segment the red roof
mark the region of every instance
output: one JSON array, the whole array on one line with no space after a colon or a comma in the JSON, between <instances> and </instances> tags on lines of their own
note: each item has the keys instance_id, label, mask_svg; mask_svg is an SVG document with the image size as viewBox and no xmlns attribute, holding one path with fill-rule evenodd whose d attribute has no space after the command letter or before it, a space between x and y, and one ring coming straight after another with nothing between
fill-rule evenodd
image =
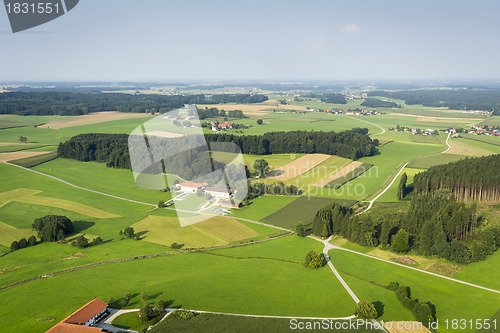
<instances>
[{"instance_id":1,"label":"red roof","mask_svg":"<svg viewBox=\"0 0 500 333\"><path fill-rule=\"evenodd\" d=\"M179 184L180 186L191 187L198 188L203 187L208 185L209 184L205 182L201 183L199 183L186 181Z\"/></svg>"},{"instance_id":2,"label":"red roof","mask_svg":"<svg viewBox=\"0 0 500 333\"><path fill-rule=\"evenodd\" d=\"M96 298L86 304L76 311L71 314L59 323L47 331L46 333L87 333L101 332L103 331L99 328L88 326L83 325L102 311L106 309L108 305L100 299Z\"/></svg>"}]
</instances>

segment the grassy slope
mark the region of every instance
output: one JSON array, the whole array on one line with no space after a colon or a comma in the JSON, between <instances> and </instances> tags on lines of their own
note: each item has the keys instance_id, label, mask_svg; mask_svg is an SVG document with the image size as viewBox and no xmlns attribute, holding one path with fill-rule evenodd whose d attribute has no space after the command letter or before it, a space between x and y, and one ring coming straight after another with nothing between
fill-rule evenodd
<instances>
[{"instance_id":1,"label":"grassy slope","mask_svg":"<svg viewBox=\"0 0 500 333\"><path fill-rule=\"evenodd\" d=\"M233 332L240 332L244 333L251 332L271 332L275 333L292 332L296 332L298 328L292 329L294 326L290 326L290 319L261 318L243 317L228 316L211 314L201 314L193 318L188 320L170 316L151 330L151 333L170 332L201 332L210 333ZM310 325L315 328L314 331L327 332L332 332L328 325L322 329L323 322L319 321L311 321L307 320L302 323L304 325ZM381 331L372 329L367 329L363 327L348 329L336 332L377 333ZM331 323L328 321L327 325Z\"/></svg>"},{"instance_id":2,"label":"grassy slope","mask_svg":"<svg viewBox=\"0 0 500 333\"><path fill-rule=\"evenodd\" d=\"M94 190L134 200L155 204L160 200L167 200L171 198L170 193L163 193L158 190L146 189L142 188L135 184L133 173L129 170L107 168L104 163L90 162L84 162L62 158L45 163L34 168L35 170L52 175L76 185L88 188Z\"/></svg>"},{"instance_id":3,"label":"grassy slope","mask_svg":"<svg viewBox=\"0 0 500 333\"><path fill-rule=\"evenodd\" d=\"M274 196L264 195L253 200L249 206L245 206L239 209L232 210L233 216L252 220L259 221L263 218L271 214L296 199L298 197L282 196Z\"/></svg>"},{"instance_id":4,"label":"grassy slope","mask_svg":"<svg viewBox=\"0 0 500 333\"><path fill-rule=\"evenodd\" d=\"M173 301L174 305L189 308L227 312L300 316L351 316L354 304L340 284L327 268L316 270L304 268L299 264L260 259L235 259L201 254L167 256L139 261L126 262L90 268L36 281L3 291L0 312L10 319L2 325L4 332L29 331L42 331L52 326L52 322L39 321L43 318L54 318L56 322L89 300L98 297L106 300L110 297L119 298L129 291L137 295L142 291L147 291L153 302L160 298ZM142 303L136 295L128 306L135 309ZM30 295L30 301L26 302L19 294ZM280 274L270 274L270 272L280 272ZM304 281L314 281L314 283L304 283ZM331 307L333 301L337 306Z\"/></svg>"},{"instance_id":5,"label":"grassy slope","mask_svg":"<svg viewBox=\"0 0 500 333\"><path fill-rule=\"evenodd\" d=\"M489 318L495 313L498 307L498 297L496 294L428 275L423 273L413 271L400 267L351 253L339 250L334 250L329 253L333 263L341 272L348 273L365 280L372 281L385 285L392 281L397 281L411 287L412 298L415 298L430 302L436 306L437 314L437 318L441 321L446 319L459 318L464 319ZM449 332L444 328L439 331L445 332Z\"/></svg>"}]
</instances>

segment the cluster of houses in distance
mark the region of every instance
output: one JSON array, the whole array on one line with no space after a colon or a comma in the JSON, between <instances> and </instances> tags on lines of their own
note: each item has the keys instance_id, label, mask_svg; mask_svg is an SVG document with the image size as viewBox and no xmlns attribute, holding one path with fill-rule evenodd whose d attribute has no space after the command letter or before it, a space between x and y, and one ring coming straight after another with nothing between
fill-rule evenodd
<instances>
[{"instance_id":1,"label":"cluster of houses in distance","mask_svg":"<svg viewBox=\"0 0 500 333\"><path fill-rule=\"evenodd\" d=\"M465 110L461 112L464 112L462 113L471 114L484 115L488 115L489 113L489 111L479 110Z\"/></svg>"},{"instance_id":2,"label":"cluster of houses in distance","mask_svg":"<svg viewBox=\"0 0 500 333\"><path fill-rule=\"evenodd\" d=\"M458 133L466 132L466 133L470 134L479 135L496 136L500 136L500 129L493 126L489 126L473 125L469 130L461 129L449 128L448 130L452 132L452 133L458 137Z\"/></svg>"},{"instance_id":3,"label":"cluster of houses in distance","mask_svg":"<svg viewBox=\"0 0 500 333\"><path fill-rule=\"evenodd\" d=\"M425 135L438 134L438 132L437 130L429 129L424 129L424 130L417 128L403 127L398 125L398 126L391 128L387 129L390 131L401 132L408 132L412 134L413 135L421 134Z\"/></svg>"},{"instance_id":4,"label":"cluster of houses in distance","mask_svg":"<svg viewBox=\"0 0 500 333\"><path fill-rule=\"evenodd\" d=\"M354 110L350 109L325 109L325 110L310 108L309 111L321 112L328 113L336 114L357 115L362 115L366 116L377 115L381 115L382 113L377 111L363 110L358 109Z\"/></svg>"}]
</instances>

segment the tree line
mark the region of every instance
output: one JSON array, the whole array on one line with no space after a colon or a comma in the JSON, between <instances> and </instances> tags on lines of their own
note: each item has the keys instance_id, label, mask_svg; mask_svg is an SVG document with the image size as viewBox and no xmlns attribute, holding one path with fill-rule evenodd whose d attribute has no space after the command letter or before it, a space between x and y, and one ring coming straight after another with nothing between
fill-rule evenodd
<instances>
[{"instance_id":1,"label":"tree line","mask_svg":"<svg viewBox=\"0 0 500 333\"><path fill-rule=\"evenodd\" d=\"M235 142L240 148L243 153L262 155L284 153L320 153L334 155L354 159L372 155L377 151L375 145L367 134L368 129L354 129L349 131L337 132L310 132L304 131L282 132L270 132L260 136L238 136L230 134L205 134L206 142ZM128 135L123 134L87 133L74 136L67 141L60 143L57 152L59 157L74 159L87 162L92 161L104 163L109 167L131 169L131 165L128 144ZM202 164L211 165L205 162L207 155L203 152L188 154L177 154L168 165L172 165L175 170L180 170L184 167L174 167L180 163L179 158L183 158L182 165L189 165L192 171L186 168L185 172L186 178L191 178L200 174L206 174L200 171L205 170ZM177 142L182 146L187 138L171 139L170 146ZM198 166L195 170L190 166ZM200 170L197 174L196 170Z\"/></svg>"},{"instance_id":2,"label":"tree line","mask_svg":"<svg viewBox=\"0 0 500 333\"><path fill-rule=\"evenodd\" d=\"M485 90L473 89L445 90L439 89L417 89L419 90L401 91L372 91L367 94L371 96L382 96L392 98L405 100L405 103L409 105L420 104L431 107L448 107L449 109L466 110L485 110L494 111L494 114L500 115L500 89L483 89Z\"/></svg>"},{"instance_id":3,"label":"tree line","mask_svg":"<svg viewBox=\"0 0 500 333\"><path fill-rule=\"evenodd\" d=\"M500 202L500 161L500 154L475 158L468 158L455 162L431 167L426 171L415 175L413 183L414 193L419 194L424 194L443 189L451 190L453 194L458 200L466 202L478 201L481 202Z\"/></svg>"},{"instance_id":4,"label":"tree line","mask_svg":"<svg viewBox=\"0 0 500 333\"><path fill-rule=\"evenodd\" d=\"M396 103L388 101L383 101L379 99L375 98L367 98L367 99L359 105L374 108L384 107L387 108L393 108L402 107Z\"/></svg>"},{"instance_id":5,"label":"tree line","mask_svg":"<svg viewBox=\"0 0 500 333\"><path fill-rule=\"evenodd\" d=\"M227 111L223 110L220 110L216 108L210 108L206 107L205 109L198 109L198 116L200 120L207 118L225 117L239 119L247 118L242 111L243 110L231 110Z\"/></svg>"},{"instance_id":6,"label":"tree line","mask_svg":"<svg viewBox=\"0 0 500 333\"><path fill-rule=\"evenodd\" d=\"M261 155L295 153L319 153L339 156L355 160L365 156L373 156L377 150L375 144L367 134L369 129L363 128L354 128L354 129L341 132L305 131L275 132L269 132L260 136L256 135L237 135L224 133L214 134L204 134L208 142L233 142L238 145L243 153L248 154Z\"/></svg>"},{"instance_id":7,"label":"tree line","mask_svg":"<svg viewBox=\"0 0 500 333\"><path fill-rule=\"evenodd\" d=\"M145 113L149 112L153 113L157 112L164 113L174 109L180 108L187 104L247 103L256 103L265 101L269 98L264 95L236 94L218 94L206 97L204 94L186 95L135 95L116 93L88 93L62 92L8 92L0 94L0 114L35 115L56 115L69 116L84 115L91 112L112 111Z\"/></svg>"}]
</instances>

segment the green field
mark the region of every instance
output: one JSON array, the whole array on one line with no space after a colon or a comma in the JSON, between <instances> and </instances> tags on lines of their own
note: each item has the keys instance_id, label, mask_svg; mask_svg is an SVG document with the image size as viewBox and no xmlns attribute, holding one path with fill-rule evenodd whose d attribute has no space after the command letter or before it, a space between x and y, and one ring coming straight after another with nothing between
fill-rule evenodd
<instances>
[{"instance_id":1,"label":"green field","mask_svg":"<svg viewBox=\"0 0 500 333\"><path fill-rule=\"evenodd\" d=\"M233 242L257 238L259 233L239 221L226 217L210 217L206 220L192 225L181 227L177 218L151 215L131 226L141 235L145 241L161 245L168 246L175 242L182 245L187 248L200 247L206 247L224 245Z\"/></svg>"},{"instance_id":2,"label":"green field","mask_svg":"<svg viewBox=\"0 0 500 333\"><path fill-rule=\"evenodd\" d=\"M498 290L500 290L500 280L494 277L500 276L500 251L497 250L494 255L488 256L486 260L469 264L456 275L455 277L462 280Z\"/></svg>"},{"instance_id":3,"label":"green field","mask_svg":"<svg viewBox=\"0 0 500 333\"><path fill-rule=\"evenodd\" d=\"M304 173L298 176L288 180L285 182L293 184L308 193L311 189L317 187L313 185L313 184L323 179L333 175L340 171L340 170L351 162L351 160L337 156L332 156L327 159L321 163Z\"/></svg>"},{"instance_id":4,"label":"green field","mask_svg":"<svg viewBox=\"0 0 500 333\"><path fill-rule=\"evenodd\" d=\"M450 163L451 162L455 162L467 157L463 155L449 154L445 154L436 154L422 157L414 160L409 163L407 167L413 168L417 168L426 169L432 166Z\"/></svg>"},{"instance_id":5,"label":"green field","mask_svg":"<svg viewBox=\"0 0 500 333\"><path fill-rule=\"evenodd\" d=\"M45 154L28 157L20 159L12 160L9 161L10 163L18 165L23 167L30 168L49 161L53 160L57 158L57 153L55 152L50 152Z\"/></svg>"},{"instance_id":6,"label":"green field","mask_svg":"<svg viewBox=\"0 0 500 333\"><path fill-rule=\"evenodd\" d=\"M156 326L150 331L151 333L170 332L203 332L207 333L234 332L250 333L253 332L271 332L275 333L296 332L297 328L292 329L290 319L272 318L259 318L251 317L231 316L212 314L200 314L191 319L182 319L174 316L170 316ZM315 327L314 331L325 332L332 332L332 328L322 328L322 321L305 320L302 325L311 325L311 327ZM379 330L369 329L362 327L357 328L338 330L338 332L353 333L376 333L380 332ZM332 325L335 327L335 320ZM326 324L330 326L330 321Z\"/></svg>"},{"instance_id":7,"label":"green field","mask_svg":"<svg viewBox=\"0 0 500 333\"><path fill-rule=\"evenodd\" d=\"M364 173L370 169L373 165L372 165L368 163L363 163L363 164L359 166L350 172L330 182L323 187L326 187L335 189L363 174Z\"/></svg>"},{"instance_id":8,"label":"green field","mask_svg":"<svg viewBox=\"0 0 500 333\"><path fill-rule=\"evenodd\" d=\"M86 302L96 297L106 300L110 297L118 299L130 291L134 296L127 307L138 308L142 302L138 295L145 290L154 302L160 298L173 302L173 306L222 312L296 316L314 316L327 317L348 316L352 314L354 303L327 267L317 270L308 269L299 264L266 259L240 259L195 253L194 254L165 256L156 258L130 261L94 267L35 281L3 291L0 312L8 317L9 321L3 323L3 332L16 332L28 329L32 331L44 331ZM29 303L18 296L21 294L30 295ZM53 318L53 322L42 320L45 318ZM304 281L315 281L305 285ZM270 274L270 272L280 272L280 274ZM335 307L331 306L334 301Z\"/></svg>"},{"instance_id":9,"label":"green field","mask_svg":"<svg viewBox=\"0 0 500 333\"><path fill-rule=\"evenodd\" d=\"M140 319L137 312L130 312L119 315L118 317L117 317L112 321L112 325L121 328L127 329L138 330L137 331L142 328L143 324Z\"/></svg>"},{"instance_id":10,"label":"green field","mask_svg":"<svg viewBox=\"0 0 500 333\"><path fill-rule=\"evenodd\" d=\"M318 210L334 202L337 202L351 206L355 202L348 200L338 200L326 198L312 197L302 196L282 208L262 219L263 222L291 229L296 225L300 223L306 225L312 223L314 216Z\"/></svg>"},{"instance_id":11,"label":"green field","mask_svg":"<svg viewBox=\"0 0 500 333\"><path fill-rule=\"evenodd\" d=\"M239 209L232 209L232 216L258 221L278 210L284 206L288 204L298 198L291 196L280 196L264 195L259 197L252 200L250 204Z\"/></svg>"},{"instance_id":12,"label":"green field","mask_svg":"<svg viewBox=\"0 0 500 333\"><path fill-rule=\"evenodd\" d=\"M490 117L479 124L480 125L500 126L500 116L492 116Z\"/></svg>"},{"instance_id":13,"label":"green field","mask_svg":"<svg viewBox=\"0 0 500 333\"><path fill-rule=\"evenodd\" d=\"M37 166L33 169L47 174L55 176L76 185L113 195L152 204L157 204L159 200L169 200L171 197L170 193L163 193L158 190L146 189L142 188L135 184L133 175L131 170L107 168L104 163L90 162L84 162L73 160L60 158Z\"/></svg>"},{"instance_id":14,"label":"green field","mask_svg":"<svg viewBox=\"0 0 500 333\"><path fill-rule=\"evenodd\" d=\"M361 158L360 162L373 164L374 166L361 175L337 189L322 188L315 191L311 191L310 194L320 197L329 197L360 200L376 192L393 173L401 163L409 159L417 157L426 154L439 151L443 149L442 145L430 144L394 142L387 143L387 144L379 148L380 154L373 156Z\"/></svg>"},{"instance_id":15,"label":"green field","mask_svg":"<svg viewBox=\"0 0 500 333\"><path fill-rule=\"evenodd\" d=\"M397 178L390 188L378 199L378 201L383 202L395 202L399 201L397 194L399 183L401 178L404 173L406 173L407 177L407 186L413 183L413 179L416 174L425 171L425 169L421 169L411 168L406 167Z\"/></svg>"},{"instance_id":16,"label":"green field","mask_svg":"<svg viewBox=\"0 0 500 333\"><path fill-rule=\"evenodd\" d=\"M397 266L377 260L340 250L331 250L329 254L332 262L340 272L354 276L365 281L373 281L379 284L387 285L390 281L397 281L411 288L411 297L430 302L436 307L436 316L441 322L446 319L461 318L466 319L489 318L497 311L499 303L497 294L443 279ZM453 332L444 328L440 328L440 332Z\"/></svg>"}]
</instances>

